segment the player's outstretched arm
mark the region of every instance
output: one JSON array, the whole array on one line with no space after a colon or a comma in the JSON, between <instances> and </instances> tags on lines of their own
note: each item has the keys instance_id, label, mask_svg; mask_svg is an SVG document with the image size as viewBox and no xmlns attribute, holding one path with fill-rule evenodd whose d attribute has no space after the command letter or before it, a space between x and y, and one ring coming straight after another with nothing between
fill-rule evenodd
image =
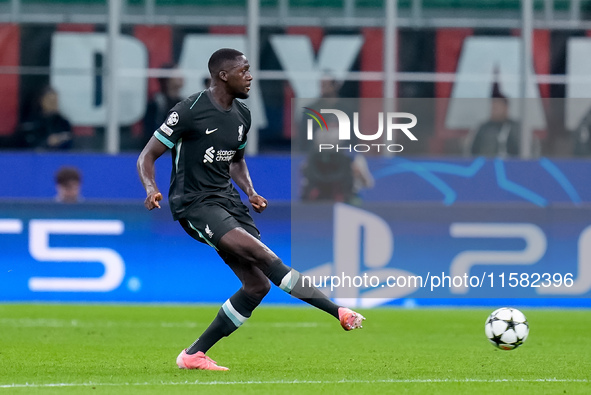
<instances>
[{"instance_id":1,"label":"player's outstretched arm","mask_svg":"<svg viewBox=\"0 0 591 395\"><path fill-rule=\"evenodd\" d=\"M168 148L154 137L152 137L141 152L137 162L137 168L140 179L146 191L147 196L144 202L145 207L149 210L160 207L159 201L162 200L162 196L156 184L155 177L155 162Z\"/></svg>"},{"instance_id":2,"label":"player's outstretched arm","mask_svg":"<svg viewBox=\"0 0 591 395\"><path fill-rule=\"evenodd\" d=\"M257 213L261 213L266 208L268 203L265 198L257 194L253 186L247 166L243 156L243 151L238 153L230 165L230 175L235 182L245 193L248 197L253 208Z\"/></svg>"}]
</instances>

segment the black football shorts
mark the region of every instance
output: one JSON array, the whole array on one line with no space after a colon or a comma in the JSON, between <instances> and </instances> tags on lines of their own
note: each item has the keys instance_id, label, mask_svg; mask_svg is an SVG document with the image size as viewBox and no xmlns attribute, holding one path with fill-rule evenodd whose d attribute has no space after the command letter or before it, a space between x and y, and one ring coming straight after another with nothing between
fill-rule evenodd
<instances>
[{"instance_id":1,"label":"black football shorts","mask_svg":"<svg viewBox=\"0 0 591 395\"><path fill-rule=\"evenodd\" d=\"M187 209L184 216L179 222L183 228L190 236L199 241L207 244L218 250L218 244L223 235L235 228L242 227L249 233L260 240L260 233L250 215L249 210L240 200L229 198L211 197Z\"/></svg>"}]
</instances>

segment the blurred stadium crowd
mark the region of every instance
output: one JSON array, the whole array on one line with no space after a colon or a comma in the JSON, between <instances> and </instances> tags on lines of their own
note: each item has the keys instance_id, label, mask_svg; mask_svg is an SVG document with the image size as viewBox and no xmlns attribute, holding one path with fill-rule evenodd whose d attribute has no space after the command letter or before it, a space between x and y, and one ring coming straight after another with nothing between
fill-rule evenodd
<instances>
[{"instance_id":1,"label":"blurred stadium crowd","mask_svg":"<svg viewBox=\"0 0 591 395\"><path fill-rule=\"evenodd\" d=\"M419 142L405 147L405 154L421 155L537 157L542 156L591 156L590 124L591 92L587 69L591 63L590 12L591 1L571 0L478 0L394 0L394 70L385 71L388 37L387 1L377 0L194 0L0 0L0 118L0 148L14 150L115 152L140 151L172 103L207 86L206 60L210 53L222 46L237 47L250 57L258 83L248 101L254 120L251 154L285 152L301 148L300 110L291 106L294 98L318 99L316 105L338 105L336 98L364 98L387 97L387 74L392 72L397 109L417 114ZM114 96L109 91L108 78L117 74L117 111L109 108ZM533 132L526 155L520 148L522 130ZM117 139L114 144L108 131L111 118L116 118ZM527 36L531 42L531 54L526 54L521 43ZM109 68L109 59L116 52L117 72ZM110 37L116 37L118 51L110 51ZM405 99L429 99L407 106ZM479 98L477 108L462 104ZM529 121L523 118L528 106Z\"/></svg>"}]
</instances>

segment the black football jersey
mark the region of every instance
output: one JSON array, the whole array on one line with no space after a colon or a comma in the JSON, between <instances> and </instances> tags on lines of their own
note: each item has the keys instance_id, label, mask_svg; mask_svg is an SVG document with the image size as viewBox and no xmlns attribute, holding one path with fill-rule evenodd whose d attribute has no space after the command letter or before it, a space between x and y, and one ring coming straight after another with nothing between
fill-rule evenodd
<instances>
[{"instance_id":1,"label":"black football jersey","mask_svg":"<svg viewBox=\"0 0 591 395\"><path fill-rule=\"evenodd\" d=\"M231 161L238 151L244 150L247 142L247 134L251 125L250 111L244 103L235 99L229 111L222 108L212 99L209 90L203 90L176 104L169 112L165 121L154 133L155 138L172 150L172 160L173 164L169 194L169 203L174 219L183 218L183 214L189 205L202 201L209 196L239 199L239 195L232 183L229 171Z\"/></svg>"}]
</instances>

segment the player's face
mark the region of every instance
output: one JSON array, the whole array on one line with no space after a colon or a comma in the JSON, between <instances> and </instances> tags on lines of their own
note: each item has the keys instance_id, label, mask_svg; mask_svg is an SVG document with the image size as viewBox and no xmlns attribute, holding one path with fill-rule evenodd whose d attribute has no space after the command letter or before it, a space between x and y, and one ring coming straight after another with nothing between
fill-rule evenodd
<instances>
[{"instance_id":1,"label":"player's face","mask_svg":"<svg viewBox=\"0 0 591 395\"><path fill-rule=\"evenodd\" d=\"M233 65L228 72L228 76L227 85L235 97L240 99L244 99L248 98L252 80L253 78L250 72L250 66L246 57L242 55L243 56L238 57Z\"/></svg>"}]
</instances>

